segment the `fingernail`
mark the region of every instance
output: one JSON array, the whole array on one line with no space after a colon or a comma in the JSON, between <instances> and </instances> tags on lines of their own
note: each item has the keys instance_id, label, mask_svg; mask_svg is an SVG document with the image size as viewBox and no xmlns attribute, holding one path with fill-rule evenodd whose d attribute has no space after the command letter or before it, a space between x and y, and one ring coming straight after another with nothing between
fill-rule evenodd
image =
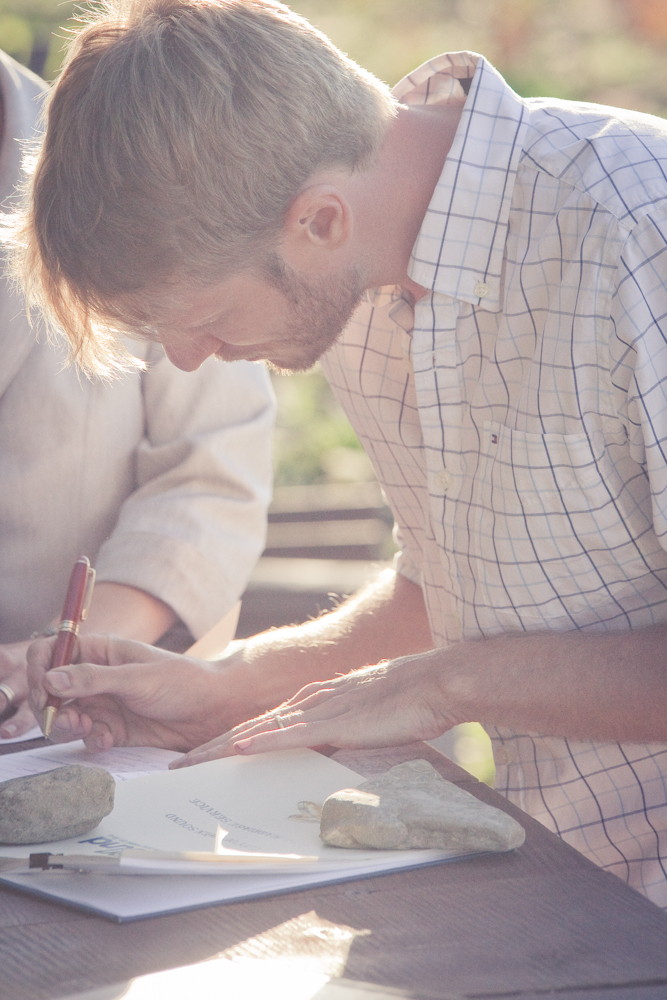
<instances>
[{"instance_id":1,"label":"fingernail","mask_svg":"<svg viewBox=\"0 0 667 1000\"><path fill-rule=\"evenodd\" d=\"M0 731L0 735L4 738L10 738L14 737L17 733L17 727L14 723L9 723L1 727Z\"/></svg>"},{"instance_id":2,"label":"fingernail","mask_svg":"<svg viewBox=\"0 0 667 1000\"><path fill-rule=\"evenodd\" d=\"M198 764L206 762L210 759L205 755L197 753L188 753L174 763L177 768L185 768L198 765Z\"/></svg>"},{"instance_id":3,"label":"fingernail","mask_svg":"<svg viewBox=\"0 0 667 1000\"><path fill-rule=\"evenodd\" d=\"M48 674L48 682L49 686L60 692L68 690L71 686L71 679L67 671L55 670Z\"/></svg>"},{"instance_id":4,"label":"fingernail","mask_svg":"<svg viewBox=\"0 0 667 1000\"><path fill-rule=\"evenodd\" d=\"M252 738L246 738L233 743L233 748L237 753L242 754L248 750L252 743Z\"/></svg>"}]
</instances>

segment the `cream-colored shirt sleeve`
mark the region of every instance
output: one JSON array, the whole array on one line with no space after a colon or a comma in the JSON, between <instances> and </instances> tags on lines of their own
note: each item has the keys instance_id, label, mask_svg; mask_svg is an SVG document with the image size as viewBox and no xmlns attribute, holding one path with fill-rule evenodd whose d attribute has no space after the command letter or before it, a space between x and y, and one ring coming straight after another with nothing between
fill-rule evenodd
<instances>
[{"instance_id":1,"label":"cream-colored shirt sleeve","mask_svg":"<svg viewBox=\"0 0 667 1000\"><path fill-rule=\"evenodd\" d=\"M242 362L227 364L211 360L194 373L182 373L160 353L141 378L145 425L135 453L135 487L122 503L113 531L100 547L96 560L98 578L134 586L156 596L171 607L196 638L210 628L240 598L265 543L267 509L271 492L271 452L274 406L268 374L262 365Z\"/></svg>"}]
</instances>

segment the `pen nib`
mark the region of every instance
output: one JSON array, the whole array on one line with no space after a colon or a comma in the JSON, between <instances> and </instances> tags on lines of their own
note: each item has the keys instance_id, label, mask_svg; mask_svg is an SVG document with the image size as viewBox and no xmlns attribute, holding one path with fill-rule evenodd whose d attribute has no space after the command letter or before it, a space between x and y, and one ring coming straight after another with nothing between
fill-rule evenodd
<instances>
[{"instance_id":1,"label":"pen nib","mask_svg":"<svg viewBox=\"0 0 667 1000\"><path fill-rule=\"evenodd\" d=\"M53 706L49 706L44 710L43 717L42 730L46 738L50 737L54 719L56 714L56 708Z\"/></svg>"}]
</instances>

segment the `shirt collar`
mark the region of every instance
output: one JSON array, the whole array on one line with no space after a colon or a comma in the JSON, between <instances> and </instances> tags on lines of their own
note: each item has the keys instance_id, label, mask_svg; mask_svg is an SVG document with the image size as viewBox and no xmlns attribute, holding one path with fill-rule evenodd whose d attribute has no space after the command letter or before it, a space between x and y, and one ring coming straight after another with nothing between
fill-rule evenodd
<instances>
[{"instance_id":1,"label":"shirt collar","mask_svg":"<svg viewBox=\"0 0 667 1000\"><path fill-rule=\"evenodd\" d=\"M400 103L411 105L449 103L462 105L461 119L412 252L409 273L411 279L423 287L495 311L500 308L500 282L511 200L527 122L526 104L511 89L485 58L470 51L444 54L428 61L404 78L393 90ZM372 296L378 306L390 290L384 288Z\"/></svg>"}]
</instances>

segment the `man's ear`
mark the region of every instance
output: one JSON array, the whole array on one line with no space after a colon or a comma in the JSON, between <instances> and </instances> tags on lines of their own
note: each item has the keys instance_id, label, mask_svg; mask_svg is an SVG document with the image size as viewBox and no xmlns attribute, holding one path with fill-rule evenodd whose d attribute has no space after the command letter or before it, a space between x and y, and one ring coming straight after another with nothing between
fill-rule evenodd
<instances>
[{"instance_id":1,"label":"man's ear","mask_svg":"<svg viewBox=\"0 0 667 1000\"><path fill-rule=\"evenodd\" d=\"M351 207L341 191L333 185L321 183L304 188L294 198L288 210L284 225L283 253L292 266L299 267L309 260L314 261L320 254L341 249L350 240L352 225Z\"/></svg>"}]
</instances>

